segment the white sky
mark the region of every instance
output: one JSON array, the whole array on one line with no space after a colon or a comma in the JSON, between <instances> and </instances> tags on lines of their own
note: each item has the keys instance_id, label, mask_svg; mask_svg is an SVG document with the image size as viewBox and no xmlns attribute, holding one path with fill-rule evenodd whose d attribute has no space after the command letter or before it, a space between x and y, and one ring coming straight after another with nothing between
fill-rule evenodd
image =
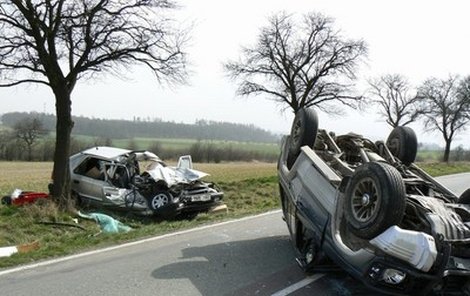
<instances>
[{"instance_id":1,"label":"white sky","mask_svg":"<svg viewBox=\"0 0 470 296\"><path fill-rule=\"evenodd\" d=\"M291 112L281 113L280 106L262 97L237 97L235 93L236 85L227 78L222 68L222 63L239 58L240 46L253 44L261 26L265 25L267 17L273 13L282 10L292 13L300 13L312 11L320 12L335 19L335 25L347 38L362 38L369 44L368 64L361 68L359 84L363 84L365 79L389 73L403 74L416 86L430 76L445 78L450 74L470 75L470 20L468 16L470 2L457 0L440 1L408 0L381 1L373 0L240 0L234 1L180 0L179 4L183 6L177 15L188 23L193 22L191 46L189 51L193 74L189 86L179 86L171 90L158 86L150 72L143 68L134 68L124 80L108 76L98 81L79 81L72 97L72 114L98 118L131 119L135 116L189 123L202 119L252 124L274 132L289 133L292 117ZM320 127L335 131L339 134L354 131L376 139L385 139L390 131L386 124L380 122L375 110L370 109L365 114L350 110L347 117L331 117L320 113ZM20 87L0 90L1 105L0 113L16 111L44 111L54 114L54 100L49 89L41 86ZM421 122L411 125L417 132L419 141L443 144L440 134L423 134ZM456 139L453 148L460 144L470 147L469 132L465 131Z\"/></svg>"}]
</instances>

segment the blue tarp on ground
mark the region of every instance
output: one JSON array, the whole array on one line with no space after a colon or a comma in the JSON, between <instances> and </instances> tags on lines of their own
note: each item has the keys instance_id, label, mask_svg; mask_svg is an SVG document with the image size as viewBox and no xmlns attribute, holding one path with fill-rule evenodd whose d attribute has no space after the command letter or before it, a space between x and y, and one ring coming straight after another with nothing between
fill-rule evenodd
<instances>
[{"instance_id":1,"label":"blue tarp on ground","mask_svg":"<svg viewBox=\"0 0 470 296\"><path fill-rule=\"evenodd\" d=\"M92 213L86 214L79 212L78 211L78 215L82 218L94 220L99 224L101 231L105 232L106 233L114 233L127 232L131 230L132 230L132 228L126 225L110 216L104 214L98 213Z\"/></svg>"}]
</instances>

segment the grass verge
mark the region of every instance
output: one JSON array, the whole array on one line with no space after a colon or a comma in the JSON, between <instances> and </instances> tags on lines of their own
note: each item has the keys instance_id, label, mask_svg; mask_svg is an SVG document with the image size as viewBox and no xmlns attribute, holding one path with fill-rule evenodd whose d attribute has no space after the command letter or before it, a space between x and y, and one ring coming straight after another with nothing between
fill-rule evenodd
<instances>
[{"instance_id":1,"label":"grass verge","mask_svg":"<svg viewBox=\"0 0 470 296\"><path fill-rule=\"evenodd\" d=\"M453 174L463 173L470 172L470 162L452 162L448 163L434 162L425 162L417 164L432 176L439 176Z\"/></svg>"}]
</instances>

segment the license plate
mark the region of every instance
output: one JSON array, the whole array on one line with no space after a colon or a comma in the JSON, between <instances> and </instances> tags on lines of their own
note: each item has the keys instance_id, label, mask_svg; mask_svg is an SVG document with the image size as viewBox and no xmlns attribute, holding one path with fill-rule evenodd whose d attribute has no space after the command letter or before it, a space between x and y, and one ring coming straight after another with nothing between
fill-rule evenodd
<instances>
[{"instance_id":1,"label":"license plate","mask_svg":"<svg viewBox=\"0 0 470 296\"><path fill-rule=\"evenodd\" d=\"M208 194L201 194L203 195L199 195L193 196L191 197L191 201L195 202L202 201L207 201L211 200L211 196Z\"/></svg>"}]
</instances>

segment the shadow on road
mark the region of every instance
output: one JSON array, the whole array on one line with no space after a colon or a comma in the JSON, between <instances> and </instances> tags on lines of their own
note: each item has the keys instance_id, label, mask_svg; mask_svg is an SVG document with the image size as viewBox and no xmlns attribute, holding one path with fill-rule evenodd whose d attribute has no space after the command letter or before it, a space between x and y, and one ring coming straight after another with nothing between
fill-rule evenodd
<instances>
[{"instance_id":1,"label":"shadow on road","mask_svg":"<svg viewBox=\"0 0 470 296\"><path fill-rule=\"evenodd\" d=\"M294 254L288 236L274 236L252 240L229 242L201 247L189 247L182 250L183 256L176 262L157 269L152 272L152 276L158 279L176 279L180 278L189 279L202 295L229 295L242 288L250 285L268 276L283 270L294 263Z\"/></svg>"},{"instance_id":2,"label":"shadow on road","mask_svg":"<svg viewBox=\"0 0 470 296\"><path fill-rule=\"evenodd\" d=\"M176 262L154 270L151 275L157 279L188 279L201 295L271 295L305 279L306 275L296 264L292 246L288 236L275 236L258 239L223 243L201 247L189 247L182 250L182 256ZM290 294L295 296L308 295L319 295L323 296L344 295L352 296L357 295L377 295L377 292L370 291L362 284L352 278L342 271L326 272L324 277Z\"/></svg>"}]
</instances>

